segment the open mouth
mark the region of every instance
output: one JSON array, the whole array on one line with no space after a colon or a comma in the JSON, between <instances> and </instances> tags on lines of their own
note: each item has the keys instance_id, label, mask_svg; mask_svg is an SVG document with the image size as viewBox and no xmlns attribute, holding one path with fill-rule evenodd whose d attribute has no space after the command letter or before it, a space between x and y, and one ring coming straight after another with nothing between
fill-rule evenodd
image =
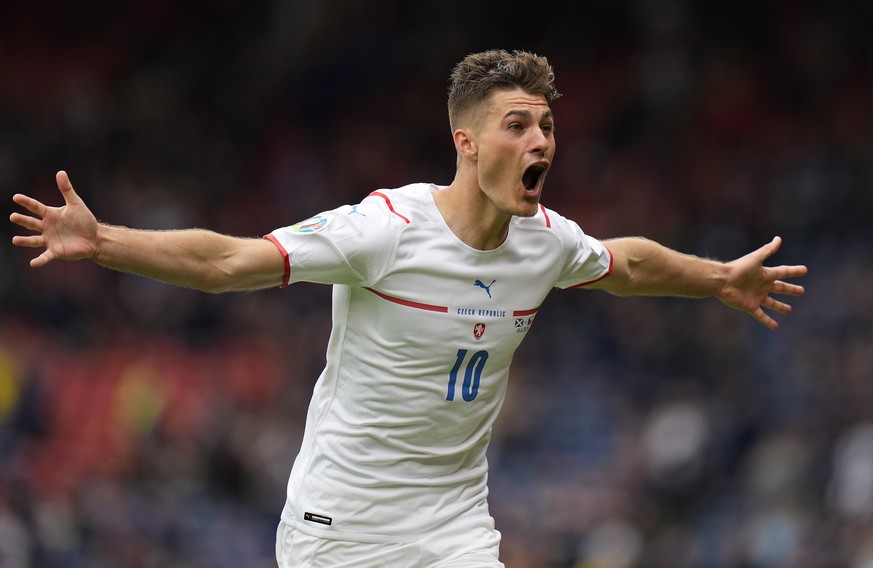
<instances>
[{"instance_id":1,"label":"open mouth","mask_svg":"<svg viewBox=\"0 0 873 568\"><path fill-rule=\"evenodd\" d=\"M541 164L534 164L526 169L522 177L522 182L525 188L529 192L535 192L538 188L541 180L546 170L546 166Z\"/></svg>"}]
</instances>

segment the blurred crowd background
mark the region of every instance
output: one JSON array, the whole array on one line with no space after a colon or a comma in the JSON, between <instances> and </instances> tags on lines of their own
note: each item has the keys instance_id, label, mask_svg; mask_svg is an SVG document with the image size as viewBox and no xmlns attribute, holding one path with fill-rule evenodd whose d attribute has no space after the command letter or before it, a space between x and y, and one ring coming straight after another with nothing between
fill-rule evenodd
<instances>
[{"instance_id":1,"label":"blurred crowd background","mask_svg":"<svg viewBox=\"0 0 873 568\"><path fill-rule=\"evenodd\" d=\"M497 47L530 49L551 58L563 97L556 101L558 153L542 200L599 238L639 234L698 255L731 260L781 235L786 241L771 263L807 263L806 293L775 333L712 300L620 299L592 291L556 291L549 297L513 366L509 394L490 449L492 512L503 535L503 559L509 568L872 568L873 560L873 21L873 1L764 1L618 0L607 2L516 2L305 0L182 2L152 0L69 2L31 0L0 5L0 193L7 218L17 191L59 205L54 173L65 168L80 194L103 221L143 228L203 227L254 237L381 189L418 181L449 184L455 161L445 109L447 78L453 65L468 52ZM37 253L8 244L16 229L6 221L0 248L0 567L272 567L275 530L313 383L321 368L330 321L330 289L307 284L255 293L210 296L100 269L89 263L58 263L33 271L26 264Z\"/></svg>"}]
</instances>

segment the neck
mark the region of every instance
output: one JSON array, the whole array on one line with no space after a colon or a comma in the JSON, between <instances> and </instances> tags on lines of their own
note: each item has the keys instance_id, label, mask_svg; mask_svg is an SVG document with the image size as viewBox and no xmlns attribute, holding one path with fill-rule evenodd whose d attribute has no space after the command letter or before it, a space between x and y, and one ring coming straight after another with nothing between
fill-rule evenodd
<instances>
[{"instance_id":1,"label":"neck","mask_svg":"<svg viewBox=\"0 0 873 568\"><path fill-rule=\"evenodd\" d=\"M492 250L500 246L507 237L511 215L500 212L481 190L475 181L471 182L458 175L450 186L434 194L434 200L447 225L458 238L470 247L480 250Z\"/></svg>"}]
</instances>

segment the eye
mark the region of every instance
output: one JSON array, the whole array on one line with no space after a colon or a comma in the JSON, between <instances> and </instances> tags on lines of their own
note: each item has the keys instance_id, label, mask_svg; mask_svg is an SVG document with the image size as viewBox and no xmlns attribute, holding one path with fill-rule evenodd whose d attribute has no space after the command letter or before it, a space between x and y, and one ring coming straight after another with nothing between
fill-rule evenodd
<instances>
[{"instance_id":1,"label":"eye","mask_svg":"<svg viewBox=\"0 0 873 568\"><path fill-rule=\"evenodd\" d=\"M509 130L520 131L524 129L523 125L520 123L517 122L509 124L508 128Z\"/></svg>"},{"instance_id":2,"label":"eye","mask_svg":"<svg viewBox=\"0 0 873 568\"><path fill-rule=\"evenodd\" d=\"M555 124L547 123L542 125L541 124L541 128L544 133L549 134L553 133L555 128L554 125Z\"/></svg>"}]
</instances>

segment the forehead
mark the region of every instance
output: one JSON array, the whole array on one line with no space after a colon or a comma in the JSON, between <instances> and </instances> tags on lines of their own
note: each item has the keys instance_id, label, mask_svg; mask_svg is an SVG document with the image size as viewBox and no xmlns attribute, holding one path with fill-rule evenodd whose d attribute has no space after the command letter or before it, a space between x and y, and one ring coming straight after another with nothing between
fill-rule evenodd
<instances>
[{"instance_id":1,"label":"forehead","mask_svg":"<svg viewBox=\"0 0 873 568\"><path fill-rule=\"evenodd\" d=\"M491 118L501 118L514 111L519 111L531 113L535 117L539 118L546 114L551 115L550 107L544 96L535 94L528 93L520 88L514 89L503 89L492 92L487 101L488 105L487 115Z\"/></svg>"}]
</instances>

